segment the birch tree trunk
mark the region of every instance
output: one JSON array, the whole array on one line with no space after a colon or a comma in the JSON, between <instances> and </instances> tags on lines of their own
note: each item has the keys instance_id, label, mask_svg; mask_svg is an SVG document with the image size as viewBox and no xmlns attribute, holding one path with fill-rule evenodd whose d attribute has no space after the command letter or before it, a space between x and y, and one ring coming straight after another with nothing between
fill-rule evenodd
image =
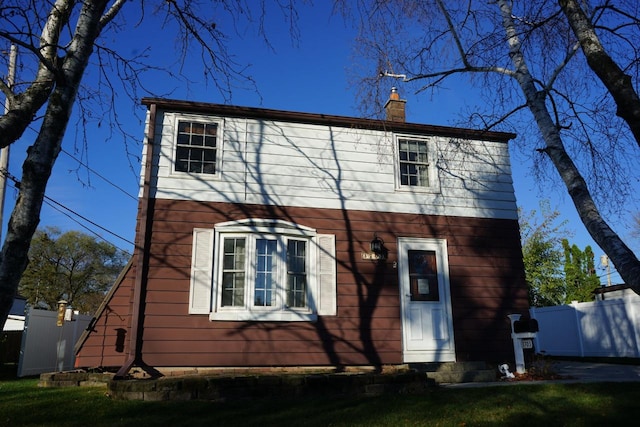
<instances>
[{"instance_id":1,"label":"birch tree trunk","mask_svg":"<svg viewBox=\"0 0 640 427\"><path fill-rule=\"evenodd\" d=\"M40 122L40 129L24 163L17 202L11 216L5 241L0 253L0 326L4 325L26 264L31 239L38 225L46 187L62 143L74 105L80 105L80 116L92 113L77 101L77 94L90 57L95 53L100 67L95 72L103 77L90 90L105 95L106 101L95 101L106 111L113 112L116 92L123 93L111 83L119 79L124 93L134 104L139 101L138 90L155 96L145 85L146 71L163 72L170 78L189 82L186 60L193 56L202 58L199 76L213 85L225 100L229 102L234 84L239 82L247 88L257 89L244 64L239 64L227 48L227 34L216 27L216 18L233 26L241 22L255 25L257 33L269 44L263 23L269 6L273 6L273 13L280 11L288 26L292 39L298 38L297 15L291 3L265 0L222 0L214 2L203 2L199 0L134 1L120 0L0 0L0 39L5 45L14 44L29 57L28 65L33 65L33 76L21 78L21 84L10 87L0 74L0 89L7 99L10 111L0 117L0 147L7 147L22 137L28 127ZM178 75L163 66L155 66L144 52L124 56L111 46L116 38L102 41L97 39L108 24L117 17L126 3L133 12L122 17L123 29L128 19L136 25L160 11L165 15L159 24L175 23L175 38L182 48L175 53L181 66ZM120 125L117 114L111 113L105 120L127 140L131 137ZM25 67L25 73L31 72L31 67ZM118 29L113 27L114 36Z\"/></svg>"},{"instance_id":2,"label":"birch tree trunk","mask_svg":"<svg viewBox=\"0 0 640 427\"><path fill-rule=\"evenodd\" d=\"M0 255L0 326L4 326L23 272L26 268L30 243L38 225L47 183L61 146L82 77L86 68L96 40L104 24L102 19L108 0L85 1L80 11L74 34L63 58L56 58L54 53L47 55L47 51L57 48L58 36L67 24L75 0L57 0L42 33L41 44L45 60L40 66L37 81L13 104L11 109L14 113L3 117L5 128L24 129L27 116L30 123L35 112L46 100L47 104L41 127L33 145L28 148L17 200L9 221L7 233ZM3 146L9 145L3 141Z\"/></svg>"},{"instance_id":3,"label":"birch tree trunk","mask_svg":"<svg viewBox=\"0 0 640 427\"><path fill-rule=\"evenodd\" d=\"M640 294L640 263L635 255L605 221L595 203L584 179L573 161L566 151L558 128L554 122L546 104L546 92L537 90L533 79L528 70L526 61L521 49L521 43L513 19L510 0L499 0L498 4L501 12L503 26L506 32L510 53L510 57L516 70L515 77L525 97L528 106L541 133L546 146L542 151L548 155L561 177L581 219L592 238L607 254L616 267L626 284L630 285L635 292Z\"/></svg>"}]
</instances>

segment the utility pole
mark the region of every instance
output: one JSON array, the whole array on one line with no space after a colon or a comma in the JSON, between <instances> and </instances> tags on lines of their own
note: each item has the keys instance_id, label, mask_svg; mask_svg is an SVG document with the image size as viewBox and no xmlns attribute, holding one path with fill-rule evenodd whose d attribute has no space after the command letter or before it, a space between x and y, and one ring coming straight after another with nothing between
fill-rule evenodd
<instances>
[{"instance_id":1,"label":"utility pole","mask_svg":"<svg viewBox=\"0 0 640 427\"><path fill-rule=\"evenodd\" d=\"M607 286L611 286L611 275L609 259L607 255L606 254L601 256L601 264L606 268L607 274Z\"/></svg>"},{"instance_id":2,"label":"utility pole","mask_svg":"<svg viewBox=\"0 0 640 427\"><path fill-rule=\"evenodd\" d=\"M9 159L9 155L10 145L1 149L0 154L0 245L2 242L2 233L4 217L3 215L4 209L7 183ZM9 58L9 65L6 82L10 90L13 87L14 83L17 54L17 46L11 43ZM10 101L9 96L5 96L4 114L7 114L10 108Z\"/></svg>"}]
</instances>

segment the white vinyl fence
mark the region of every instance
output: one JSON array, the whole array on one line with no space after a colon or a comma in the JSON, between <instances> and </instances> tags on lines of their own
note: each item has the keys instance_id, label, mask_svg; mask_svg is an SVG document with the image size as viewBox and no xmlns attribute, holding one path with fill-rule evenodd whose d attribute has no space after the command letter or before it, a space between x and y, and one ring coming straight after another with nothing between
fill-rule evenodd
<instances>
[{"instance_id":1,"label":"white vinyl fence","mask_svg":"<svg viewBox=\"0 0 640 427\"><path fill-rule=\"evenodd\" d=\"M633 297L602 300L551 307L535 308L530 309L530 316L538 321L539 331L535 340L536 352L547 355L556 356L600 357L640 357L640 297L634 295Z\"/></svg>"},{"instance_id":2,"label":"white vinyl fence","mask_svg":"<svg viewBox=\"0 0 640 427\"><path fill-rule=\"evenodd\" d=\"M63 326L57 326L57 312L29 308L26 317L22 341L18 370L19 377L49 372L55 372L73 369L75 360L74 347L76 342L91 320L92 316L82 315L75 316L73 320L64 322Z\"/></svg>"}]
</instances>

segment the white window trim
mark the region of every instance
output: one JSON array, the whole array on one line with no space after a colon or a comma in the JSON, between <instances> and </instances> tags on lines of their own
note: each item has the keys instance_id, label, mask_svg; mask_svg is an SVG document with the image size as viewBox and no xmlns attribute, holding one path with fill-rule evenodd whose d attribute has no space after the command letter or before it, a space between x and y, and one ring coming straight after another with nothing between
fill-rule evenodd
<instances>
[{"instance_id":1,"label":"white window trim","mask_svg":"<svg viewBox=\"0 0 640 427\"><path fill-rule=\"evenodd\" d=\"M317 235L316 230L306 227L279 220L253 220L249 219L216 224L214 228L214 252L212 310L208 318L213 321L316 321L318 314L316 303L319 293L319 281L316 261L318 254ZM284 290L279 290L275 308L261 307L252 307L253 291L251 276L255 272L251 268L247 270L247 285L245 291L245 307L221 307L221 301L222 295L220 286L222 277L221 258L222 242L224 237L247 237L246 256L246 262L253 262L255 248L253 247L257 238L270 238L279 240L279 244L283 244L287 237L299 238L308 241L308 251L307 255L308 273L307 308L292 308L286 307L284 302L285 294Z\"/></svg>"},{"instance_id":2,"label":"white window trim","mask_svg":"<svg viewBox=\"0 0 640 427\"><path fill-rule=\"evenodd\" d=\"M174 178L179 178L192 179L195 177L200 180L219 180L221 176L224 141L224 119L220 117L202 115L180 114L175 114L173 117L173 128L171 134L171 145L169 175ZM179 121L185 121L212 124L217 124L216 147L216 172L213 174L185 172L177 171L175 167L177 151L178 125Z\"/></svg>"},{"instance_id":3,"label":"white window trim","mask_svg":"<svg viewBox=\"0 0 640 427\"><path fill-rule=\"evenodd\" d=\"M414 135L402 134L394 134L393 142L394 164L394 178L396 191L409 192L434 193L440 193L440 183L438 175L437 162L437 145L434 137L419 137ZM399 139L405 139L427 142L428 171L429 187L420 186L402 185L400 177Z\"/></svg>"}]
</instances>

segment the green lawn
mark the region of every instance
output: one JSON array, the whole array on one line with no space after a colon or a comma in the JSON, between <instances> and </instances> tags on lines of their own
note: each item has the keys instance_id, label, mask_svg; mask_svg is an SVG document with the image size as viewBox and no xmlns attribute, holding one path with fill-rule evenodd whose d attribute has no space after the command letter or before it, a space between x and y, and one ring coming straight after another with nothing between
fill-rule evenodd
<instances>
[{"instance_id":1,"label":"green lawn","mask_svg":"<svg viewBox=\"0 0 640 427\"><path fill-rule=\"evenodd\" d=\"M394 395L351 398L337 397L290 399L285 396L276 396L269 400L221 403L199 402L152 402L111 400L102 388L38 388L36 379L0 379L0 426L195 426L453 426L588 426L635 425L640 417L640 383L518 385L464 389L438 388L422 395Z\"/></svg>"}]
</instances>

